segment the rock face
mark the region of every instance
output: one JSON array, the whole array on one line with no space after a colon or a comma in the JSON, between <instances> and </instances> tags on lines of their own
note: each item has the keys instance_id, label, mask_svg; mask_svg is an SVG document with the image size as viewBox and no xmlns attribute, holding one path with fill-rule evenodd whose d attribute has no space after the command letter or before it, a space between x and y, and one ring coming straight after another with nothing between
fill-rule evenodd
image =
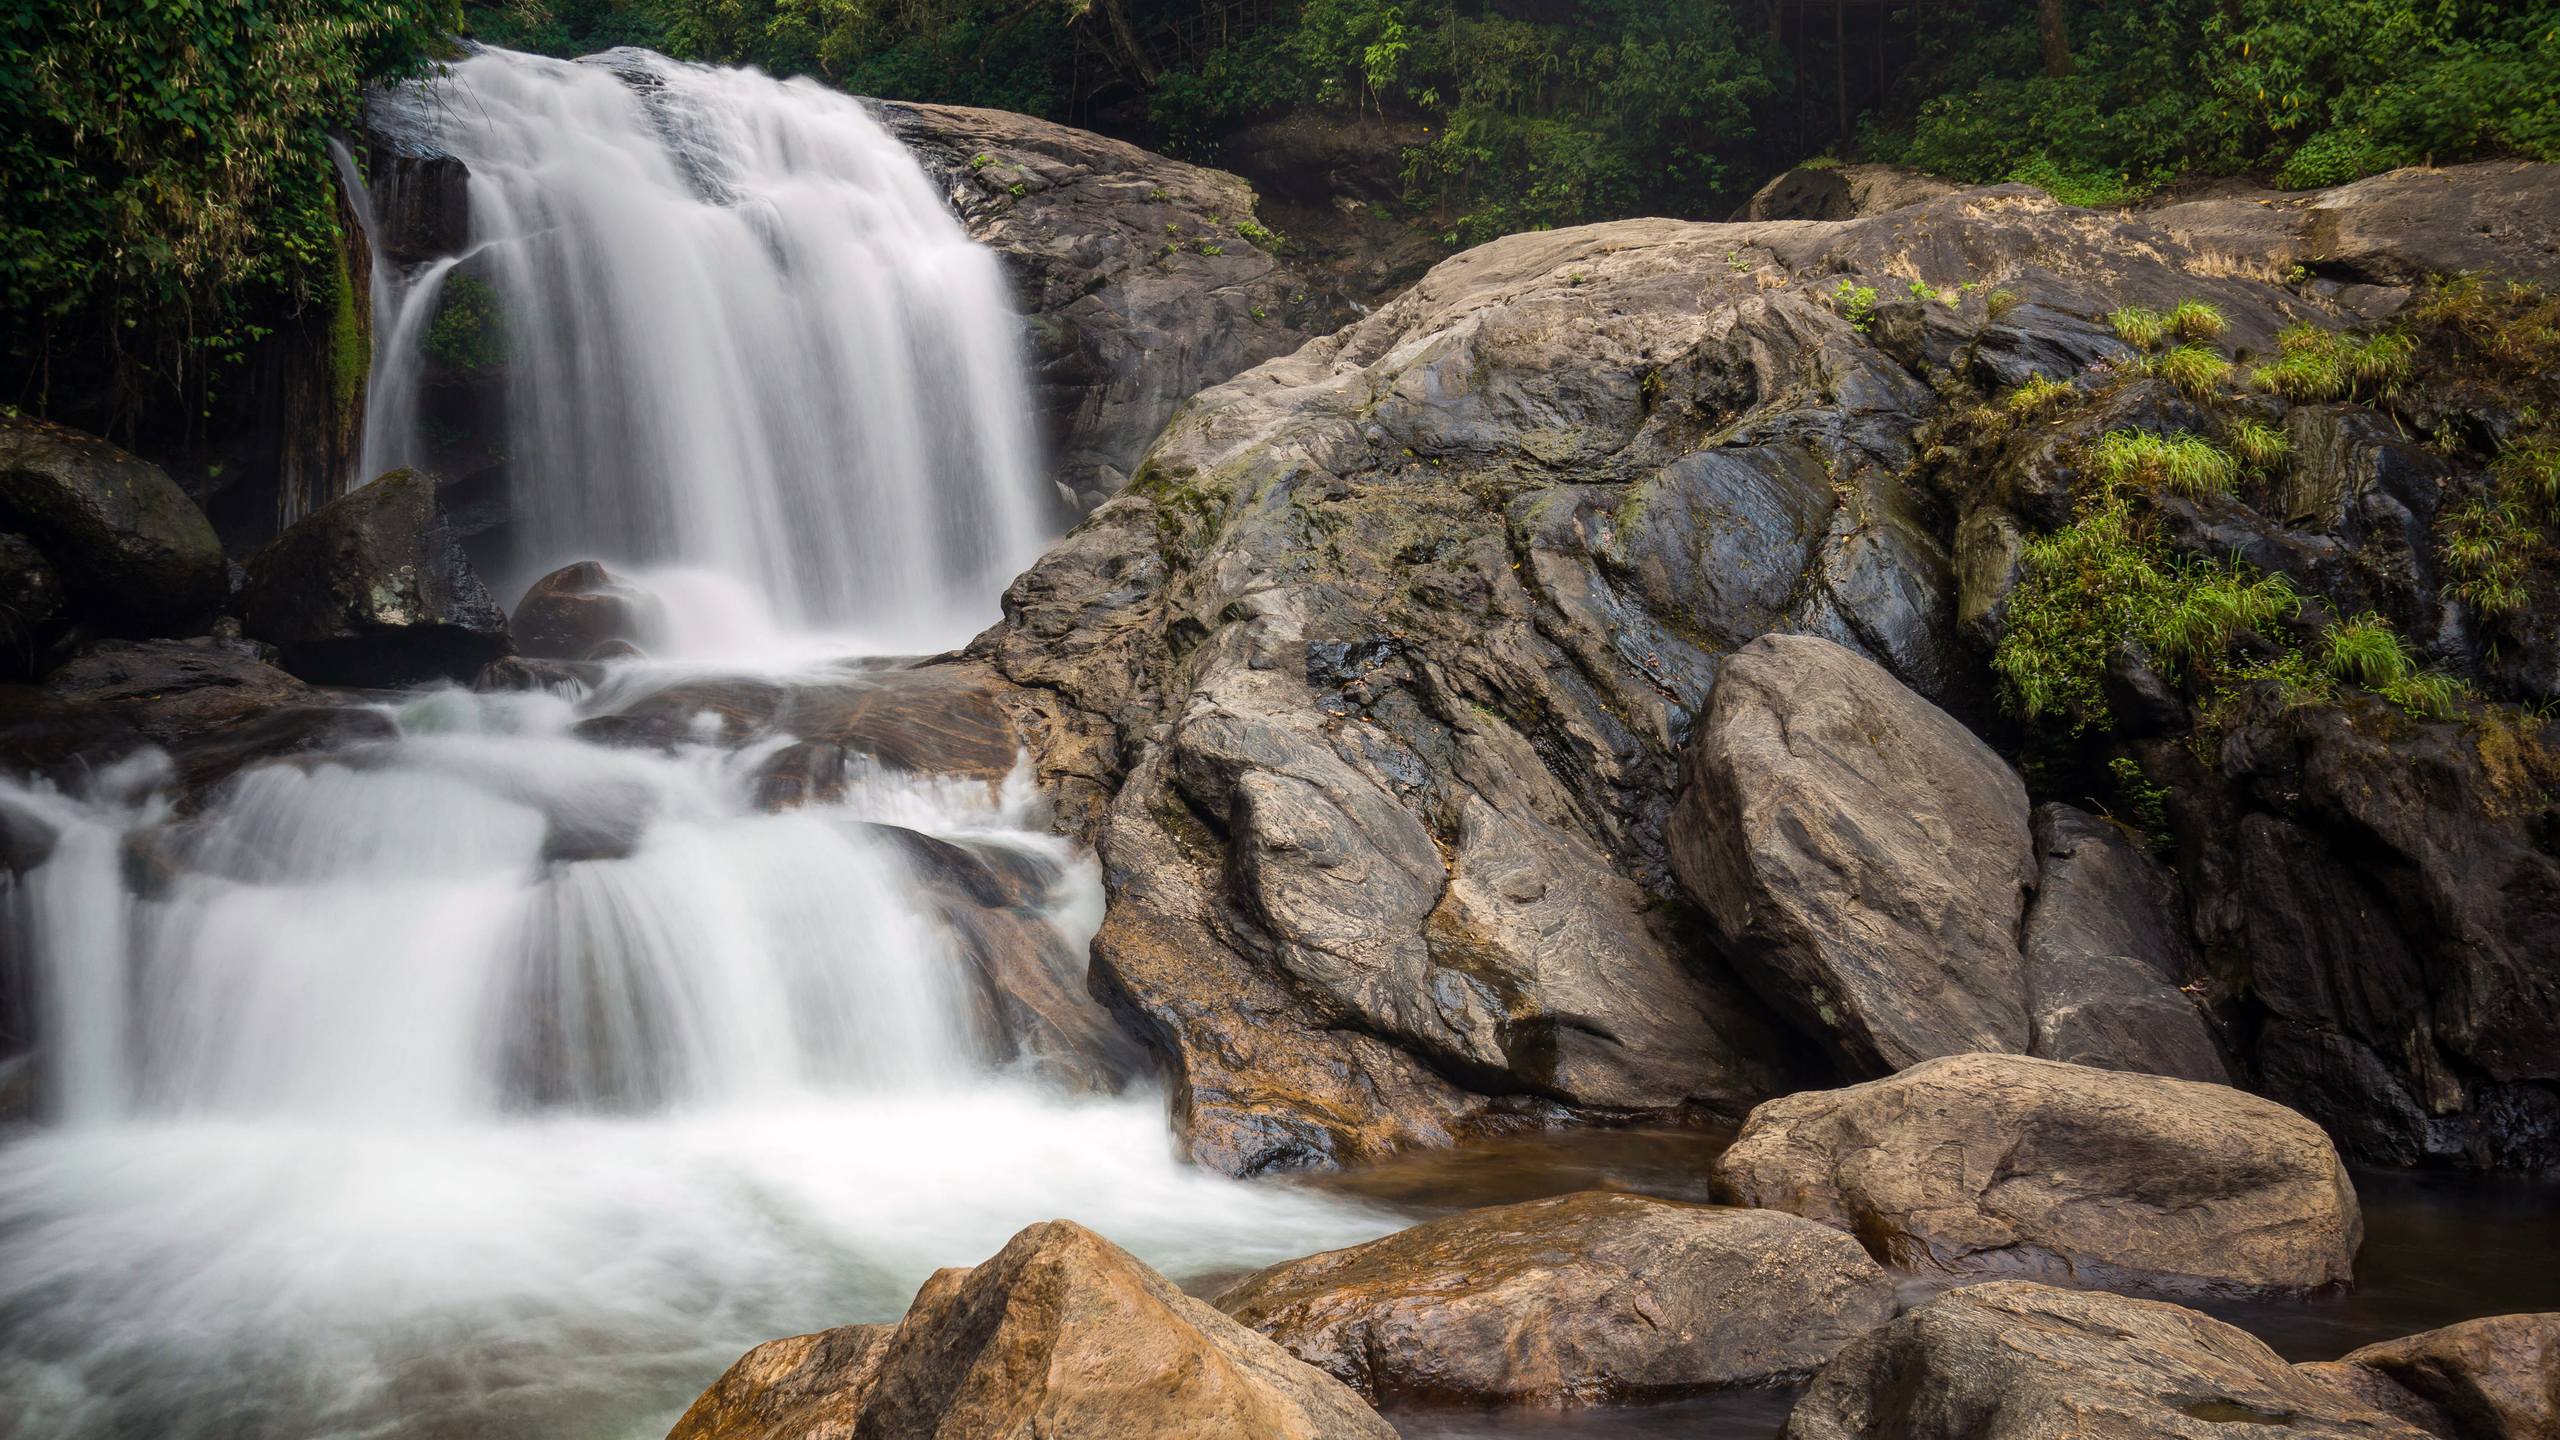
<instances>
[{"instance_id":1,"label":"rock face","mask_svg":"<svg viewBox=\"0 0 2560 1440\"><path fill-rule=\"evenodd\" d=\"M2560 1314L2542 1313L2483 1318L2361 1348L2334 1363L2302 1367L2428 1429L2445 1440L2549 1440L2560 1435Z\"/></svg>"},{"instance_id":2,"label":"rock face","mask_svg":"<svg viewBox=\"0 0 2560 1440\"><path fill-rule=\"evenodd\" d=\"M1880 214L1957 192L1961 185L1900 167L1874 164L1803 166L1774 178L1759 190L1732 216L1735 221L1802 220L1836 221Z\"/></svg>"},{"instance_id":3,"label":"rock face","mask_svg":"<svg viewBox=\"0 0 2560 1440\"><path fill-rule=\"evenodd\" d=\"M770 1343L752 1351L707 1391L671 1431L669 1440L818 1440L822 1437L933 1436L947 1440L1118 1440L1122 1437L1198 1437L1202 1440L1392 1440L1394 1431L1345 1386L1177 1289L1109 1242L1069 1221L1032 1225L980 1267L937 1273L898 1326L860 1326Z\"/></svg>"},{"instance_id":4,"label":"rock face","mask_svg":"<svg viewBox=\"0 0 2560 1440\"><path fill-rule=\"evenodd\" d=\"M2273 277L2298 264L2327 275L2376 286L2405 286L2434 275L2472 272L2546 283L2560 280L2560 245L2545 222L2560 206L2560 167L2522 162L2489 162L2452 167L2403 169L2322 191L2282 192L2237 185L2218 188L2202 198L2153 209L2144 218L2201 252Z\"/></svg>"},{"instance_id":5,"label":"rock face","mask_svg":"<svg viewBox=\"0 0 2560 1440\"><path fill-rule=\"evenodd\" d=\"M2040 880L2020 938L2025 967L2030 1053L2053 1060L2224 1084L2232 1078L2203 1016L2181 988L2201 973L2175 883L2156 861L2136 847L2120 828L2064 804L2039 806L2032 817Z\"/></svg>"},{"instance_id":6,"label":"rock face","mask_svg":"<svg viewBox=\"0 0 2560 1440\"><path fill-rule=\"evenodd\" d=\"M41 421L0 417L0 527L27 537L83 610L116 628L146 633L202 618L221 603L227 590L223 555L214 530L192 500L159 468L88 435Z\"/></svg>"},{"instance_id":7,"label":"rock face","mask_svg":"<svg viewBox=\"0 0 2560 1440\"><path fill-rule=\"evenodd\" d=\"M467 680L485 663L507 652L506 617L490 597L437 508L433 480L417 471L394 471L326 505L290 528L251 562L244 600L246 633L278 647L287 668L309 679L341 684L390 685L440 677Z\"/></svg>"},{"instance_id":8,"label":"rock face","mask_svg":"<svg viewBox=\"0 0 2560 1440\"><path fill-rule=\"evenodd\" d=\"M2201 1292L2303 1293L2348 1283L2362 1228L2355 1192L2328 1137L2305 1118L2270 1101L2225 1087L1987 1053L1944 1058L1865 1085L1789 1096L1760 1106L1715 1169L1718 1198L1805 1214L1858 1236L1882 1263L1928 1274L2060 1276L2076 1283Z\"/></svg>"},{"instance_id":9,"label":"rock face","mask_svg":"<svg viewBox=\"0 0 2560 1440\"><path fill-rule=\"evenodd\" d=\"M1852 1074L1895 1070L1934 1056L1982 1050L2025 1051L2030 1039L2017 926L2035 873L2025 789L2006 763L1961 725L1870 661L1822 638L1774 634L1755 640L1728 659L1690 744L1668 835L1674 869L1713 922L1725 950L1770 1000L1809 1033L1828 1036Z\"/></svg>"},{"instance_id":10,"label":"rock face","mask_svg":"<svg viewBox=\"0 0 2560 1440\"><path fill-rule=\"evenodd\" d=\"M1086 132L1007 112L941 105L882 104L878 115L945 183L969 232L1007 261L1025 310L1058 482L1087 506L1118 492L1180 401L1255 364L1294 349L1325 323L1304 276L1279 254L1280 239L1255 223L1256 194L1239 177L1173 160Z\"/></svg>"},{"instance_id":11,"label":"rock face","mask_svg":"<svg viewBox=\"0 0 2560 1440\"><path fill-rule=\"evenodd\" d=\"M545 575L529 588L509 617L509 632L517 654L538 659L576 661L594 658L599 648L620 642L645 649L658 640L665 626L664 608L655 596L596 562L583 560Z\"/></svg>"},{"instance_id":12,"label":"rock face","mask_svg":"<svg viewBox=\"0 0 2560 1440\"><path fill-rule=\"evenodd\" d=\"M1015 684L1058 702L1068 732L1042 762L1069 826L1097 841L1112 907L1096 946L1095 983L1171 1066L1177 1120L1196 1158L1232 1172L1339 1162L1446 1139L1509 1114L1737 1111L1785 1086L1778 1025L1677 907L1663 839L1681 746L1728 656L1771 631L1817 636L1865 657L1926 698L1957 699L1979 672L1956 632L1949 552L1913 476L1915 422L1939 403L1919 371L2077 369L2124 348L2093 317L2118 304L2213 298L2255 344L2316 303L2257 282L2201 279L2158 231L2012 187L1953 194L1866 220L1712 225L1638 221L1509 237L1452 259L1370 317L1201 395L1169 426L1131 483L1013 586L1005 620L973 649ZM2007 920L1980 917L1981 943L2008 972L1969 1029L2014 1048L2030 1040L2013 934L2031 861L2025 806L2012 781L1999 810ZM1850 320L1834 291L1846 279L1905 293L1909 273L2009 289L2019 302L1992 321L1977 290Z\"/></svg>"},{"instance_id":13,"label":"rock face","mask_svg":"<svg viewBox=\"0 0 2560 1440\"><path fill-rule=\"evenodd\" d=\"M2067 1437L2159 1437L2163 1440L2225 1440L2239 1424L2280 1428L2286 1436L2330 1440L2417 1440L2426 1433L2358 1402L2346 1392L2294 1370L2248 1333L2177 1305L2001 1281L1957 1290L1930 1301L1853 1344L1816 1377L1790 1414L1781 1440L2063 1440Z\"/></svg>"},{"instance_id":14,"label":"rock face","mask_svg":"<svg viewBox=\"0 0 2560 1440\"><path fill-rule=\"evenodd\" d=\"M1774 1383L1810 1373L1845 1344L1893 1316L1893 1283L1852 1240L1820 1225L1774 1212L1725 1209L1595 1191L1447 1216L1360 1246L1283 1263L1246 1278L1217 1298L1218 1307L1375 1400L1570 1404L1658 1399L1727 1386Z\"/></svg>"}]
</instances>

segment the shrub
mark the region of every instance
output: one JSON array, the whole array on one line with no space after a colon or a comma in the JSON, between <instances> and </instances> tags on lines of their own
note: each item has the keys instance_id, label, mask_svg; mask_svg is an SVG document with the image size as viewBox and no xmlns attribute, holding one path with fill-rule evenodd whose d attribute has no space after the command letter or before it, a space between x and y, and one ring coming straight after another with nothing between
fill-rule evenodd
<instances>
[{"instance_id":1,"label":"shrub","mask_svg":"<svg viewBox=\"0 0 2560 1440\"><path fill-rule=\"evenodd\" d=\"M2152 489L2164 489L2194 498L2229 492L2238 479L2238 461L2201 438L2187 433L2164 437L2134 430L2116 430L2103 435L2091 449L2091 465L2102 483L2109 486L2129 485Z\"/></svg>"},{"instance_id":2,"label":"shrub","mask_svg":"<svg viewBox=\"0 0 2560 1440\"><path fill-rule=\"evenodd\" d=\"M1853 328L1863 333L1871 327L1873 309L1879 296L1873 287L1857 285L1847 277L1838 282L1832 296L1834 306Z\"/></svg>"}]
</instances>

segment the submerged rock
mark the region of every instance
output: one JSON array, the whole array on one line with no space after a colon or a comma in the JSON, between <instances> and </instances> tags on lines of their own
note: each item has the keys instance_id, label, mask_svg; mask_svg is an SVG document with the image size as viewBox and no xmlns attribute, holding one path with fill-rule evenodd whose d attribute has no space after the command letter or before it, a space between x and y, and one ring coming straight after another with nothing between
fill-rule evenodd
<instances>
[{"instance_id":1,"label":"submerged rock","mask_svg":"<svg viewBox=\"0 0 2560 1440\"><path fill-rule=\"evenodd\" d=\"M1894 1284L1851 1239L1817 1224L1775 1212L1715 1208L1599 1191L1445 1216L1373 1242L1272 1266L1228 1288L1214 1303L1377 1401L1450 1401L1557 1404L1650 1400L1730 1386L1776 1383L1810 1373L1845 1344L1893 1316Z\"/></svg>"},{"instance_id":2,"label":"submerged rock","mask_svg":"<svg viewBox=\"0 0 2560 1440\"><path fill-rule=\"evenodd\" d=\"M306 678L332 684L395 685L437 678L468 680L487 662L509 652L505 615L493 601L437 509L433 480L421 473L404 469L389 473L325 505L284 532L250 563L243 624L250 637L278 646L286 668Z\"/></svg>"},{"instance_id":3,"label":"submerged rock","mask_svg":"<svg viewBox=\"0 0 2560 1440\"><path fill-rule=\"evenodd\" d=\"M1023 1230L990 1260L972 1269L939 1271L896 1326L858 1326L770 1343L750 1352L698 1399L670 1433L669 1440L811 1440L820 1436L932 1436L942 1440L1174 1440L1393 1440L1394 1431L1342 1384L1173 1286L1108 1241L1071 1222L1051 1221Z\"/></svg>"},{"instance_id":4,"label":"submerged rock","mask_svg":"<svg viewBox=\"0 0 2560 1440\"><path fill-rule=\"evenodd\" d=\"M1727 660L1688 750L1668 837L1674 867L1752 983L1808 1032L1829 1037L1854 1074L1894 1070L1936 1055L2028 1048L2024 964L2016 940L2025 897L2036 881L2025 789L2007 763L1962 726L1869 660L1817 637L1775 635L1759 638Z\"/></svg>"},{"instance_id":5,"label":"submerged rock","mask_svg":"<svg viewBox=\"0 0 2560 1440\"><path fill-rule=\"evenodd\" d=\"M1787 1419L1782 1440L2228 1440L2242 1426L2306 1440L2420 1440L2424 1432L2290 1366L2245 1331L2179 1306L2100 1293L2059 1290L2019 1281L1960 1288L1914 1309L1846 1348L1809 1386Z\"/></svg>"},{"instance_id":6,"label":"submerged rock","mask_svg":"<svg viewBox=\"0 0 2560 1440\"><path fill-rule=\"evenodd\" d=\"M224 558L214 531L197 505L159 468L93 437L38 419L0 418L0 527L25 536L41 553L83 610L113 628L148 633L199 620L221 604L228 590Z\"/></svg>"},{"instance_id":7,"label":"submerged rock","mask_svg":"<svg viewBox=\"0 0 2560 1440\"><path fill-rule=\"evenodd\" d=\"M1795 1094L1758 1107L1714 1170L1718 1197L1793 1211L1855 1234L1882 1263L1923 1273L2020 1275L2176 1292L2297 1294L2348 1284L2363 1230L2356 1195L2333 1145L2317 1125L2276 1103L2226 1087L2000 1054L1945 1057L1848 1089Z\"/></svg>"}]
</instances>

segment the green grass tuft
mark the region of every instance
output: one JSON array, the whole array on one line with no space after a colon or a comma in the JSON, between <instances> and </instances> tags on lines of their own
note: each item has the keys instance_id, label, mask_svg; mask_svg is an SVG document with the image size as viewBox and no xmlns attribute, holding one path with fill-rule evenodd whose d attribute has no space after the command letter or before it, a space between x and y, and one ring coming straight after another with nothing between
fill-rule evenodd
<instances>
[{"instance_id":1,"label":"green grass tuft","mask_svg":"<svg viewBox=\"0 0 2560 1440\"><path fill-rule=\"evenodd\" d=\"M2192 398L2203 399L2217 394L2229 378L2233 368L2231 361L2209 347L2201 344L2187 342L2155 357L2151 362L2152 372L2170 382Z\"/></svg>"},{"instance_id":2,"label":"green grass tuft","mask_svg":"<svg viewBox=\"0 0 2560 1440\"><path fill-rule=\"evenodd\" d=\"M2058 407L2077 397L2078 391L2070 382L2033 375L2003 399L2003 406L2010 414L2023 416L2042 413Z\"/></svg>"},{"instance_id":3,"label":"green grass tuft","mask_svg":"<svg viewBox=\"0 0 2560 1440\"><path fill-rule=\"evenodd\" d=\"M2165 318L2167 330L2185 342L2202 342L2216 340L2227 330L2227 321L2219 308L2207 302L2189 299L2178 303Z\"/></svg>"},{"instance_id":4,"label":"green grass tuft","mask_svg":"<svg viewBox=\"0 0 2560 1440\"><path fill-rule=\"evenodd\" d=\"M2111 312L2107 318L2115 334L2126 343L2146 351L2156 347L2168 338L2171 332L2169 317L2157 311L2137 306L2125 306Z\"/></svg>"},{"instance_id":5,"label":"green grass tuft","mask_svg":"<svg viewBox=\"0 0 2560 1440\"><path fill-rule=\"evenodd\" d=\"M2200 437L2184 433L2165 437L2134 430L2116 430L2103 435L2091 449L2090 460L2099 479L2108 486L2127 485L2150 489L2164 489L2193 498L2230 492L2238 477L2238 460Z\"/></svg>"},{"instance_id":6,"label":"green grass tuft","mask_svg":"<svg viewBox=\"0 0 2560 1440\"><path fill-rule=\"evenodd\" d=\"M2225 442L2232 453L2250 468L2262 472L2271 472L2284 465L2290 454L2290 440L2286 431L2246 416L2233 417L2226 428Z\"/></svg>"}]
</instances>

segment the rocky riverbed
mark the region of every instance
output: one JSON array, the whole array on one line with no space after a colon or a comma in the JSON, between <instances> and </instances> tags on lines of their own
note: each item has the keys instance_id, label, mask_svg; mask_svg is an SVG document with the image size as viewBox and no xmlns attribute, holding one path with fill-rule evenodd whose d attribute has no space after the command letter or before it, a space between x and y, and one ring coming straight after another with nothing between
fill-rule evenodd
<instances>
[{"instance_id":1,"label":"rocky riverbed","mask_svg":"<svg viewBox=\"0 0 2560 1440\"><path fill-rule=\"evenodd\" d=\"M17 681L0 689L0 757L32 798L0 808L13 896L66 844L54 797L127 806L115 872L140 904L219 871L208 828L262 771L396 769L423 716L387 700L420 687L573 706L561 744L717 768L757 818L835 809L885 776L1053 830L1038 845L865 812L860 832L947 935L969 1056L1054 1094L1164 1096L1174 1144L1196 1170L1281 1189L1376 1184L1561 1134L1679 1126L1729 1137L1673 1183L1527 1188L1354 1246L1176 1284L1070 1214L944 1264L906 1309L752 1350L676 1423L676 1437L1268 1435L1447 1433L1449 1406L1606 1415L1796 1438L2222 1434L2244 1422L2380 1440L2543 1440L2560 1430L2559 1293L2382 1311L2347 1335L2293 1326L2408 1262L2359 1196L2413 1168L2493 1185L2560 1166L2560 764L2544 716L2560 695L2560 173L2545 165L2406 171L2310 195L2221 191L2134 213L1865 171L1788 176L1732 221L1641 220L1509 237L1453 257L1357 319L1261 224L1242 180L1016 116L887 106L972 235L1004 257L1026 318L1066 534L1005 591L1002 620L953 653L764 669L663 656L699 593L582 561L500 605L473 556L508 515L425 470L388 473L229 553L193 497L148 460L41 421L0 419L0 573ZM386 140L383 255L432 266L471 234L450 160ZM554 793L520 783L542 871L632 858L658 811ZM42 987L19 945L0 958L0 1044L13 1108L52 1114ZM519 1098L538 1105L612 1078L533 1066ZM1070 870L1099 865L1090 931L1059 919ZM2548 1234L2514 1265L2555 1274Z\"/></svg>"}]
</instances>

